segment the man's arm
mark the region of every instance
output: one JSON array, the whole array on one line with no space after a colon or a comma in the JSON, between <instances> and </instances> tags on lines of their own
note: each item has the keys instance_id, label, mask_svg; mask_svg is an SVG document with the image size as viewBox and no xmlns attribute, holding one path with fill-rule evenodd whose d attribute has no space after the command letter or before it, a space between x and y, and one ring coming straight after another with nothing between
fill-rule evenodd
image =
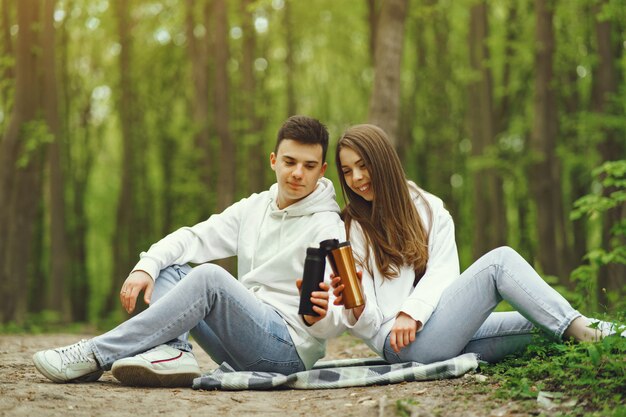
<instances>
[{"instance_id":1,"label":"man's arm","mask_svg":"<svg viewBox=\"0 0 626 417\"><path fill-rule=\"evenodd\" d=\"M140 260L126 279L120 291L120 299L123 307L129 313L134 311L139 293L144 290L144 301L149 305L154 287L154 282L162 270L172 265L190 263L202 263L235 255L238 247L238 237L242 211L247 199L244 199L232 205L221 213L213 215L208 219L191 227L183 227L170 234L151 246L149 250L140 254Z\"/></svg>"},{"instance_id":2,"label":"man's arm","mask_svg":"<svg viewBox=\"0 0 626 417\"><path fill-rule=\"evenodd\" d=\"M135 309L137 297L141 291L144 291L144 301L146 304L150 304L151 298L154 288L154 281L149 274L144 271L136 270L129 275L122 286L120 294L120 300L127 313L132 313Z\"/></svg>"}]
</instances>

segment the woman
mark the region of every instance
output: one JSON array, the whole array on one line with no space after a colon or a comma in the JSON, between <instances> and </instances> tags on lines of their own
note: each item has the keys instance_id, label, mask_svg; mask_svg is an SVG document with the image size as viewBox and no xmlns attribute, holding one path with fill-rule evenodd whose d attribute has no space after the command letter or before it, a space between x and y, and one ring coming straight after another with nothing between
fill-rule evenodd
<instances>
[{"instance_id":1,"label":"woman","mask_svg":"<svg viewBox=\"0 0 626 417\"><path fill-rule=\"evenodd\" d=\"M414 183L407 181L398 156L383 130L373 125L358 125L348 129L337 143L336 162L343 193L347 204L343 212L348 237L352 244L358 268L362 269L362 285L366 301L364 305L344 312L346 324L376 352L391 363L411 361L429 363L450 358L466 352L476 352L481 359L494 363L509 354L522 350L529 342L535 326L557 338L584 341L596 340L610 332L610 323L599 322L599 329L589 328L592 320L583 316L543 280L523 258L510 248L499 248L487 253L460 275L453 220L440 199L418 188ZM337 304L342 304L342 287L339 276L331 280ZM508 301L517 312L491 312L502 299Z\"/></svg>"}]
</instances>

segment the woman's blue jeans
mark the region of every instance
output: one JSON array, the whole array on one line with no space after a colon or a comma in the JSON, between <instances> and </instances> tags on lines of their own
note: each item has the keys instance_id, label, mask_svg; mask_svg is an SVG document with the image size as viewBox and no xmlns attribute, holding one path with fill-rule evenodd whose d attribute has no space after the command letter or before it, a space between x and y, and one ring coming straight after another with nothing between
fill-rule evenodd
<instances>
[{"instance_id":1,"label":"woman's blue jeans","mask_svg":"<svg viewBox=\"0 0 626 417\"><path fill-rule=\"evenodd\" d=\"M458 279L445 290L432 316L412 343L397 353L392 350L388 334L385 344L384 353L386 360L393 363L410 361L430 363L451 358L460 354L470 352L477 353L481 359L490 362L499 361L507 355L521 351L530 343L534 326L559 339L573 320L581 315L558 292L548 285L522 257L511 248L501 247L486 254L464 271ZM518 311L512 312L492 312L503 299Z\"/></svg>"},{"instance_id":2,"label":"woman's blue jeans","mask_svg":"<svg viewBox=\"0 0 626 417\"><path fill-rule=\"evenodd\" d=\"M91 339L90 344L102 369L110 369L114 361L141 353L151 348L166 343L181 350L192 351L187 339L190 330L195 339L216 363L228 362L235 370L263 371L290 374L305 369L293 343L286 324L280 315L270 306L260 301L237 280L225 270L215 264L204 264L194 268L177 265L164 269L156 280L150 307L106 333Z\"/></svg>"}]
</instances>

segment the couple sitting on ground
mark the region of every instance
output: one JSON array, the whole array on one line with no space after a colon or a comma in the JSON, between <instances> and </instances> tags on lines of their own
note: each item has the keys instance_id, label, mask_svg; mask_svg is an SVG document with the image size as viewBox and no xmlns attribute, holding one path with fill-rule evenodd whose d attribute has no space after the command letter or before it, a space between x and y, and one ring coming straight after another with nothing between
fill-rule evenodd
<instances>
[{"instance_id":1,"label":"couple sitting on ground","mask_svg":"<svg viewBox=\"0 0 626 417\"><path fill-rule=\"evenodd\" d=\"M551 287L510 247L492 250L460 275L453 220L441 200L407 180L397 155L382 129L372 125L351 126L338 141L335 157L341 185L347 204L340 216L332 182L325 178L328 131L318 120L303 116L292 116L281 126L269 161L278 181L267 190L244 199L193 227L183 227L160 240L140 255L140 260L121 287L120 298L126 311L132 312L141 291L150 307L105 334L64 347L38 352L32 357L37 369L53 382L93 382L109 369L123 384L141 386L189 386L201 372L188 341L189 332L216 363L227 362L234 370L278 372L286 375L311 368L325 354L325 340L347 330L359 337L388 362L412 362L431 363L472 351L490 363L525 348L535 327L559 339L595 340L612 332L610 323L599 322L596 328ZM345 240L350 239L361 276L365 305L348 310L343 305L341 279L330 274L310 298L317 316L298 315L299 289L307 248L327 239ZM210 261L237 255L238 279ZM506 300L518 311L492 313L499 301Z\"/></svg>"}]
</instances>

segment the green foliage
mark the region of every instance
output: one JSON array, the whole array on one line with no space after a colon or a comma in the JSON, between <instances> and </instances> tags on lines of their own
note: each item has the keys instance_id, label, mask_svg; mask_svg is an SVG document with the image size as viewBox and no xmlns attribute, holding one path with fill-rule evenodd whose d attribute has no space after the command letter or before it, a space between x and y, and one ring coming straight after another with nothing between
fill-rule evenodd
<instances>
[{"instance_id":1,"label":"green foliage","mask_svg":"<svg viewBox=\"0 0 626 417\"><path fill-rule=\"evenodd\" d=\"M26 333L35 334L59 332L70 333L77 333L86 331L84 323L75 323L68 325L61 320L60 313L50 310L44 310L38 313L29 313L23 323L19 324L14 322L0 323L0 334L13 334Z\"/></svg>"},{"instance_id":2,"label":"green foliage","mask_svg":"<svg viewBox=\"0 0 626 417\"><path fill-rule=\"evenodd\" d=\"M560 343L552 342L537 336L536 340L526 350L522 355L508 358L496 364L481 366L481 371L492 378L493 382L498 386L495 395L500 398L524 400L537 398L539 391L557 392L559 397L577 400L577 410L583 410L589 416L604 410L614 410L616 414L605 415L623 415L626 410L623 404L626 399L626 365L623 358L626 353L626 338L615 336L607 337L596 343Z\"/></svg>"},{"instance_id":3,"label":"green foliage","mask_svg":"<svg viewBox=\"0 0 626 417\"><path fill-rule=\"evenodd\" d=\"M597 191L580 198L574 203L574 209L571 214L571 220L579 219L584 216L593 219L626 202L626 160L608 161L592 171L598 184ZM580 266L572 272L571 278L577 285L577 304L582 305L586 304L581 294L587 294L595 289L596 276L600 267L611 264L626 264L626 219L621 219L611 229L612 238L608 248L595 248L589 251L584 258L588 262ZM624 301L619 301L619 294L608 294L609 298L620 306Z\"/></svg>"},{"instance_id":4,"label":"green foliage","mask_svg":"<svg viewBox=\"0 0 626 417\"><path fill-rule=\"evenodd\" d=\"M36 119L22 125L21 133L23 137L21 151L16 162L16 167L21 169L25 168L29 165L36 154L41 152L43 146L54 141L54 136L49 131L47 123L42 119Z\"/></svg>"},{"instance_id":5,"label":"green foliage","mask_svg":"<svg viewBox=\"0 0 626 417\"><path fill-rule=\"evenodd\" d=\"M572 220L578 219L584 216L595 216L619 205L626 201L626 160L620 160L607 162L593 170L592 174L598 181L601 187L597 192L582 197L575 202L571 217ZM615 231L615 235L626 235L626 230L625 225L621 224Z\"/></svg>"}]
</instances>

